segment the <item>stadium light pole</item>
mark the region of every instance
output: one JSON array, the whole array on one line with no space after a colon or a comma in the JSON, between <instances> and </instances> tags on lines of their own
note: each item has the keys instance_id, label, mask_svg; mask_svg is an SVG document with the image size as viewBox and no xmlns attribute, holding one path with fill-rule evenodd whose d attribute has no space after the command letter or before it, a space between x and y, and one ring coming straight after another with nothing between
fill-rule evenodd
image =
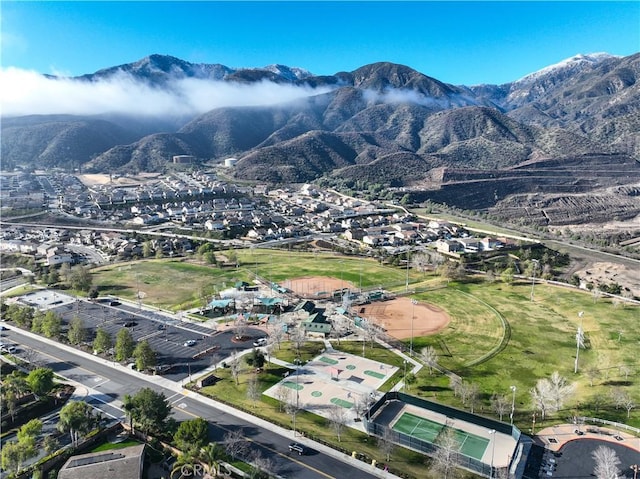
<instances>
[{"instance_id":1,"label":"stadium light pole","mask_svg":"<svg viewBox=\"0 0 640 479\"><path fill-rule=\"evenodd\" d=\"M413 299L411 300L412 306L411 327L410 351L410 355L412 358L413 354L413 346L414 326L414 312L415 306L418 302L419 301Z\"/></svg>"},{"instance_id":2,"label":"stadium light pole","mask_svg":"<svg viewBox=\"0 0 640 479\"><path fill-rule=\"evenodd\" d=\"M512 426L514 422L515 404L515 399L516 389L517 389L515 385L511 385L510 388L512 392L512 401L510 419L510 420Z\"/></svg>"},{"instance_id":3,"label":"stadium light pole","mask_svg":"<svg viewBox=\"0 0 640 479\"><path fill-rule=\"evenodd\" d=\"M495 449L496 431L497 430L493 429L488 432L493 436L492 441L492 453L491 457L490 474L490 478L493 479L494 477L494 459Z\"/></svg>"}]
</instances>

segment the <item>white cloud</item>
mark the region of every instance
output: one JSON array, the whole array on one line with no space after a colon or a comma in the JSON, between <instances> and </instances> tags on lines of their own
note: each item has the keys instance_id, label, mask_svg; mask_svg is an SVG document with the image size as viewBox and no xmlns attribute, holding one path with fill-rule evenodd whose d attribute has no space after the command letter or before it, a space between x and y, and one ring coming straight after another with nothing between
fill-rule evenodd
<instances>
[{"instance_id":1,"label":"white cloud","mask_svg":"<svg viewBox=\"0 0 640 479\"><path fill-rule=\"evenodd\" d=\"M50 79L36 72L12 68L0 69L0 104L2 115L13 116L36 114L67 114L90 115L108 113L130 114L143 116L199 114L219 107L271 105L323 93L329 90L278 84L266 81L249 85L188 78L176 80L163 89L150 86L125 73L94 82L90 82L67 78Z\"/></svg>"}]
</instances>

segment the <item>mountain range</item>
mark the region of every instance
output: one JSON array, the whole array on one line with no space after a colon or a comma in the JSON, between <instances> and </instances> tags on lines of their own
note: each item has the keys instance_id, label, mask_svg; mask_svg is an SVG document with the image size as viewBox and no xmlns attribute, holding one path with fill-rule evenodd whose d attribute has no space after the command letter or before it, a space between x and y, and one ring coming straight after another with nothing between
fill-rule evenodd
<instances>
[{"instance_id":1,"label":"mountain range","mask_svg":"<svg viewBox=\"0 0 640 479\"><path fill-rule=\"evenodd\" d=\"M329 76L316 76L306 70L279 65L255 69L236 69L217 64L193 64L170 56L152 55L134 63L113 67L73 79L81 83L97 83L125 76L158 91L171 91L176 80L193 79L247 87L269 83L303 89L308 93L295 99L256 106L226 106L191 115L138 116L130 114L92 115L37 115L2 118L2 156L4 166L27 165L37 168L81 168L86 172L163 171L175 155L193 155L202 163L216 164L231 156L239 160L230 174L238 179L282 184L316 181L352 188L375 184L407 193L416 201L430 200L469 209L484 209L538 224L569 224L612 219L630 219L640 214L640 54L619 57L601 53L576 56L504 85L450 85L403 65L381 62Z\"/></svg>"}]
</instances>

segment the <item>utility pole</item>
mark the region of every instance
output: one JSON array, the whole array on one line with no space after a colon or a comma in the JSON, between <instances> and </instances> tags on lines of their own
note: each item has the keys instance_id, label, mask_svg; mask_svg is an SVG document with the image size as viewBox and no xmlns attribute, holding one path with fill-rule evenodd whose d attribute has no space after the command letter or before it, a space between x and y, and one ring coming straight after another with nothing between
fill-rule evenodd
<instances>
[{"instance_id":1,"label":"utility pole","mask_svg":"<svg viewBox=\"0 0 640 479\"><path fill-rule=\"evenodd\" d=\"M512 392L512 401L510 419L510 420L512 426L514 422L515 404L515 399L516 389L517 389L515 385L511 385L510 388Z\"/></svg>"}]
</instances>

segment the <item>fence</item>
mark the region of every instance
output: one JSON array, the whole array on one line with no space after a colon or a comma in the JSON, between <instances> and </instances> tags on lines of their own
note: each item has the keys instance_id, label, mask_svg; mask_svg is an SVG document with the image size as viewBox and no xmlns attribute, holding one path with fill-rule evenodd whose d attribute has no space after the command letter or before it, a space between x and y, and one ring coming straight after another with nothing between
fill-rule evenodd
<instances>
[{"instance_id":1,"label":"fence","mask_svg":"<svg viewBox=\"0 0 640 479\"><path fill-rule=\"evenodd\" d=\"M389 400L398 400L404 403L441 413L448 417L454 418L503 433L511 435L517 442L516 449L512 455L512 463L510 467L516 477L522 477L531 439L521 433L517 427L488 418L483 417L444 405L399 392L388 392L363 416L363 422L368 433L382 438L389 429L389 424L376 422L377 414ZM432 456L441 449L439 445L393 430L394 442L404 446ZM491 466L471 457L458 453L454 453L456 463L461 467L477 473L485 477L492 477Z\"/></svg>"},{"instance_id":2,"label":"fence","mask_svg":"<svg viewBox=\"0 0 640 479\"><path fill-rule=\"evenodd\" d=\"M578 421L594 423L598 423L612 426L618 429L623 429L631 432L639 436L640 436L640 428L633 427L623 423L620 423L603 419L588 417L577 417Z\"/></svg>"}]
</instances>

